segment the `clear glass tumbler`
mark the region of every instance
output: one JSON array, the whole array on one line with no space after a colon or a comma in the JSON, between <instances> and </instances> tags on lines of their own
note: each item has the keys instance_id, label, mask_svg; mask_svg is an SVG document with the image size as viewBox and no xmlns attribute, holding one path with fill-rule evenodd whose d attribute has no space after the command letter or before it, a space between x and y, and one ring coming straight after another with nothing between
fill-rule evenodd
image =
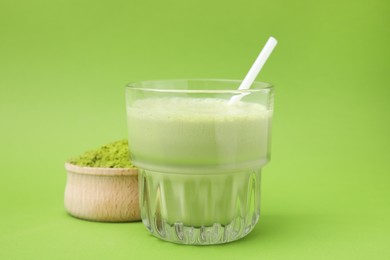
<instances>
[{"instance_id":1,"label":"clear glass tumbler","mask_svg":"<svg viewBox=\"0 0 390 260\"><path fill-rule=\"evenodd\" d=\"M270 150L271 125L273 106L273 88L269 83L255 82L249 90L237 90L241 81L229 80L214 80L192 79L190 80L175 80L147 81L129 84L126 88L126 95L129 147L133 164L139 168L139 184L141 215L143 223L154 236L171 242L185 244L216 244L230 242L243 237L250 232L258 221L260 213L260 191L261 169L269 161ZM231 100L236 95L240 95L240 100Z\"/></svg>"}]
</instances>

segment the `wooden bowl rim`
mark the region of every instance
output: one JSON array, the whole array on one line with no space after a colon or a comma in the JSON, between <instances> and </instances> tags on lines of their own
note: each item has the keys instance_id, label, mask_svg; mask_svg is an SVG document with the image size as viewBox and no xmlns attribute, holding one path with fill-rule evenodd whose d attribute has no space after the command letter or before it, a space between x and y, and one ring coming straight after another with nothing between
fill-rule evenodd
<instances>
[{"instance_id":1,"label":"wooden bowl rim","mask_svg":"<svg viewBox=\"0 0 390 260\"><path fill-rule=\"evenodd\" d=\"M67 162L66 164L65 162L65 169L70 173L84 174L88 175L113 176L137 176L139 171L135 168L106 168L94 167L80 166L73 164Z\"/></svg>"}]
</instances>

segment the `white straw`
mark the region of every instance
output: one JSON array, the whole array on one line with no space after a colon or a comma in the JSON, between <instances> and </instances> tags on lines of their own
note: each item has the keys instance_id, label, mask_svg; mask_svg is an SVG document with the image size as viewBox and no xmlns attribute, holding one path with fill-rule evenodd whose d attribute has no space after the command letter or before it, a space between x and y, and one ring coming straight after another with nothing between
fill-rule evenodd
<instances>
[{"instance_id":1,"label":"white straw","mask_svg":"<svg viewBox=\"0 0 390 260\"><path fill-rule=\"evenodd\" d=\"M250 88L260 71L272 52L276 45L277 45L277 41L274 37L270 37L258 56L257 58L244 79L238 89L239 90L246 90ZM229 104L233 104L239 101L241 98L250 93L241 93L243 94L236 95L230 98Z\"/></svg>"}]
</instances>

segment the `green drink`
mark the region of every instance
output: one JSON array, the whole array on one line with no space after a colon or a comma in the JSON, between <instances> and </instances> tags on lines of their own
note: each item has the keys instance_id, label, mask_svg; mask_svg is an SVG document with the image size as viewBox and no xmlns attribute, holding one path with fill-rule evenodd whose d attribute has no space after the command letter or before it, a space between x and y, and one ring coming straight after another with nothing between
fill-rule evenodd
<instances>
[{"instance_id":1,"label":"green drink","mask_svg":"<svg viewBox=\"0 0 390 260\"><path fill-rule=\"evenodd\" d=\"M129 139L129 143L133 164L140 168L139 175L141 215L144 223L153 234L163 239L179 243L198 244L222 243L237 239L249 233L257 222L260 212L260 170L269 160L269 143L272 112L272 99L263 99L266 103L241 101L231 105L223 92L212 95L208 93L187 91L181 92L170 91L161 93L147 88L129 88L127 107ZM254 95L264 96L263 92L254 90ZM229 93L228 98L235 94ZM269 88L266 92L269 98Z\"/></svg>"}]
</instances>

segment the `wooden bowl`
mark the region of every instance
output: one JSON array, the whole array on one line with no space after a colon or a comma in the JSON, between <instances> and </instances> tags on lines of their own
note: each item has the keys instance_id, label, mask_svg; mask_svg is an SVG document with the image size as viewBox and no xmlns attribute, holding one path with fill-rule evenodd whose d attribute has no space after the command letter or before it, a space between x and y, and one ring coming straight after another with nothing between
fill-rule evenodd
<instances>
[{"instance_id":1,"label":"wooden bowl","mask_svg":"<svg viewBox=\"0 0 390 260\"><path fill-rule=\"evenodd\" d=\"M95 221L110 222L127 222L140 220L140 215L138 189L138 170L129 168L101 168L77 166L66 162L65 167L67 171L67 182L65 192L65 197L64 201L65 207L69 214L78 218Z\"/></svg>"}]
</instances>

